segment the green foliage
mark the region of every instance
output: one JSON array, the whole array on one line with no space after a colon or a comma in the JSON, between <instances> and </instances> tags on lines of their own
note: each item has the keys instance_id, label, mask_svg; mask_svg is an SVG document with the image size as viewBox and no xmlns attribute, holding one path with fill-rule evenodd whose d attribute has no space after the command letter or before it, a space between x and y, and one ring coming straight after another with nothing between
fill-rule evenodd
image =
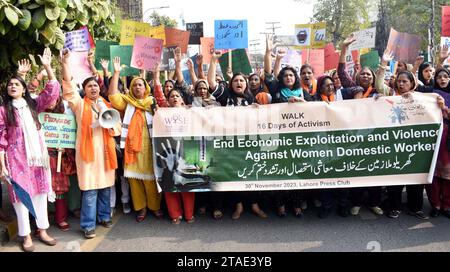
<instances>
[{"instance_id":1,"label":"green foliage","mask_svg":"<svg viewBox=\"0 0 450 272\"><path fill-rule=\"evenodd\" d=\"M170 17L162 15L160 15L155 11L150 15L149 19L150 18L152 22L152 26L158 26L162 25L168 27L174 28L177 26L177 22L175 19L171 19Z\"/></svg>"},{"instance_id":2,"label":"green foliage","mask_svg":"<svg viewBox=\"0 0 450 272\"><path fill-rule=\"evenodd\" d=\"M63 48L65 41L65 32L75 30L83 26L87 26L92 36L98 39L118 40L120 30L117 26L115 17L118 15L118 8L109 0L20 0L14 1L4 0L0 0L0 77L9 74L15 70L18 60L28 57L28 54L33 55L42 54L43 47L48 46L55 51Z\"/></svg>"},{"instance_id":3,"label":"green foliage","mask_svg":"<svg viewBox=\"0 0 450 272\"><path fill-rule=\"evenodd\" d=\"M327 23L327 27L326 31L327 41L337 44L348 36L352 32L370 27L369 15L368 12L370 8L370 2L363 0L318 0L314 8L314 14L312 20L314 22L320 22L324 21Z\"/></svg>"}]
</instances>

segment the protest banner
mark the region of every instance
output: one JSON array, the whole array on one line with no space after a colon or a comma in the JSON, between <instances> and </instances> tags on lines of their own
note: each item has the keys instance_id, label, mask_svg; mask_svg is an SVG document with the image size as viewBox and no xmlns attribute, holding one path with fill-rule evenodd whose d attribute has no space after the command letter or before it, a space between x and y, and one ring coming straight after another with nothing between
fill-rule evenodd
<instances>
[{"instance_id":1,"label":"protest banner","mask_svg":"<svg viewBox=\"0 0 450 272\"><path fill-rule=\"evenodd\" d=\"M356 41L351 44L350 43L349 50L359 50L365 48L373 48L375 47L376 29L375 27L371 28L358 31L354 33L354 37L356 38Z\"/></svg>"},{"instance_id":2,"label":"protest banner","mask_svg":"<svg viewBox=\"0 0 450 272\"><path fill-rule=\"evenodd\" d=\"M77 126L76 123L75 116L71 115L42 112L38 115L40 123L41 123L47 147L54 148L68 148L75 149L76 135Z\"/></svg>"},{"instance_id":3,"label":"protest banner","mask_svg":"<svg viewBox=\"0 0 450 272\"><path fill-rule=\"evenodd\" d=\"M81 30L86 29L87 32L90 45L90 48L95 48L96 46L94 39L92 37L92 35L91 35L87 26L83 26L79 29Z\"/></svg>"},{"instance_id":4,"label":"protest banner","mask_svg":"<svg viewBox=\"0 0 450 272\"><path fill-rule=\"evenodd\" d=\"M113 62L114 57L120 57L122 69L120 73L120 76L126 76L139 75L140 71L136 68L130 67L133 49L133 46L129 45L114 45L110 46L110 63L114 63Z\"/></svg>"},{"instance_id":5,"label":"protest banner","mask_svg":"<svg viewBox=\"0 0 450 272\"><path fill-rule=\"evenodd\" d=\"M304 64L308 63L312 66L314 70L314 74L316 78L324 73L325 70L324 65L324 49L310 49L308 50L302 50L302 63Z\"/></svg>"},{"instance_id":6,"label":"protest banner","mask_svg":"<svg viewBox=\"0 0 450 272\"><path fill-rule=\"evenodd\" d=\"M371 68L375 71L380 63L380 59L377 51L370 51L369 53L361 55L360 60L361 66L364 67L366 66Z\"/></svg>"},{"instance_id":7,"label":"protest banner","mask_svg":"<svg viewBox=\"0 0 450 272\"><path fill-rule=\"evenodd\" d=\"M122 20L121 24L121 32L120 45L132 45L134 44L135 36L138 35L148 37L150 36L150 26L148 23L144 23L135 21L127 20Z\"/></svg>"},{"instance_id":8,"label":"protest banner","mask_svg":"<svg viewBox=\"0 0 450 272\"><path fill-rule=\"evenodd\" d=\"M450 35L450 6L442 6L442 30L441 32L442 36L447 37L449 37Z\"/></svg>"},{"instance_id":9,"label":"protest banner","mask_svg":"<svg viewBox=\"0 0 450 272\"><path fill-rule=\"evenodd\" d=\"M162 108L155 113L153 126L154 168L157 181L163 191L250 191L339 188L422 184L431 184L442 131L442 114L436 102L437 94L414 93L407 100L401 96L382 97L375 101L371 99L349 100L334 102L288 103L261 105L257 108L248 107L178 108ZM170 159L175 167L169 169L164 161ZM161 179L163 171L166 178Z\"/></svg>"},{"instance_id":10,"label":"protest banner","mask_svg":"<svg viewBox=\"0 0 450 272\"><path fill-rule=\"evenodd\" d=\"M237 49L232 51L232 68L233 74L240 72L244 73L244 74L248 75L252 73L252 69L250 63L248 55L245 49ZM225 79L227 80L231 79L226 75L227 68L229 64L229 53L231 52L228 52L224 54L219 58L219 63Z\"/></svg>"},{"instance_id":11,"label":"protest banner","mask_svg":"<svg viewBox=\"0 0 450 272\"><path fill-rule=\"evenodd\" d=\"M159 63L161 60L163 40L150 38L142 36L136 35L134 43L130 66L139 69L153 71L156 63Z\"/></svg>"},{"instance_id":12,"label":"protest banner","mask_svg":"<svg viewBox=\"0 0 450 272\"><path fill-rule=\"evenodd\" d=\"M248 48L248 33L247 20L215 20L215 27L214 34L215 32L214 47L216 49L244 49Z\"/></svg>"},{"instance_id":13,"label":"protest banner","mask_svg":"<svg viewBox=\"0 0 450 272\"><path fill-rule=\"evenodd\" d=\"M95 57L95 65L96 69L101 71L102 68L100 62L101 59L110 60L110 48L108 48L112 45L118 45L118 42L102 40L96 40ZM108 70L112 72L112 64L110 61Z\"/></svg>"},{"instance_id":14,"label":"protest banner","mask_svg":"<svg viewBox=\"0 0 450 272\"><path fill-rule=\"evenodd\" d=\"M66 48L70 50L71 51L76 51L78 52L87 51L91 48L89 38L89 33L86 27L82 29L73 31L65 33L65 41L64 48Z\"/></svg>"},{"instance_id":15,"label":"protest banner","mask_svg":"<svg viewBox=\"0 0 450 272\"><path fill-rule=\"evenodd\" d=\"M326 22L320 22L313 24L299 24L295 25L295 35L296 39L295 40L297 49L311 49L324 48L326 44L325 38L326 38Z\"/></svg>"},{"instance_id":16,"label":"protest banner","mask_svg":"<svg viewBox=\"0 0 450 272\"><path fill-rule=\"evenodd\" d=\"M421 36L406 33L398 32L391 27L388 43L386 49L394 53L395 60L399 61L404 61L408 63L414 63L420 51L421 41Z\"/></svg>"},{"instance_id":17,"label":"protest banner","mask_svg":"<svg viewBox=\"0 0 450 272\"><path fill-rule=\"evenodd\" d=\"M186 30L190 32L189 43L190 44L200 44L200 38L203 37L203 22L198 22L200 23L187 23L186 26Z\"/></svg>"},{"instance_id":18,"label":"protest banner","mask_svg":"<svg viewBox=\"0 0 450 272\"><path fill-rule=\"evenodd\" d=\"M70 68L71 66L73 79L75 83L80 83L80 84L87 78L93 76L92 72L90 69L89 63L87 57L88 59L88 51L80 52L74 51L70 53L69 62L69 66Z\"/></svg>"},{"instance_id":19,"label":"protest banner","mask_svg":"<svg viewBox=\"0 0 450 272\"><path fill-rule=\"evenodd\" d=\"M181 51L181 53L187 53L189 38L190 35L189 31L185 31L172 28L166 28L165 31L166 42L166 46L176 46L180 47Z\"/></svg>"},{"instance_id":20,"label":"protest banner","mask_svg":"<svg viewBox=\"0 0 450 272\"><path fill-rule=\"evenodd\" d=\"M337 69L339 62L339 58L340 56L338 52L336 52L336 50L333 44L334 43L328 43L324 49L324 70L327 71Z\"/></svg>"}]
</instances>

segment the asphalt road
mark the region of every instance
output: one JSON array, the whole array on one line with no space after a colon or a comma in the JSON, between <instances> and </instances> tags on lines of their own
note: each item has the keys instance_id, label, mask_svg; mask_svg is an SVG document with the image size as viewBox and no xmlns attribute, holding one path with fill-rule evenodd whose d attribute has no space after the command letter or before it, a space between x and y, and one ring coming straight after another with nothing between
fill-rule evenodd
<instances>
[{"instance_id":1,"label":"asphalt road","mask_svg":"<svg viewBox=\"0 0 450 272\"><path fill-rule=\"evenodd\" d=\"M115 215L113 228L108 229L98 226L96 238L89 240L85 239L79 227L78 220L73 217L69 220L73 228L67 232L62 232L53 226L48 232L60 241L55 247L48 247L35 239L36 251L55 252L85 251L108 252L246 252L351 252L384 251L433 251L450 252L450 219L442 216L428 220L421 220L403 213L398 219L390 219L385 216L377 217L366 208L362 208L360 215L343 218L334 213L325 219L317 218L317 208L308 208L301 220L291 215L280 220L272 210L268 210L269 218L261 219L246 210L239 220L231 220L231 211L227 210L224 219L217 221L208 216L197 216L194 224L188 224L184 221L179 225L172 225L168 219L160 220L150 215L142 223L137 223L133 214L124 215L120 211ZM13 252L20 251L18 241L11 241L0 248L0 252ZM425 198L425 211L429 212L430 208Z\"/></svg>"}]
</instances>

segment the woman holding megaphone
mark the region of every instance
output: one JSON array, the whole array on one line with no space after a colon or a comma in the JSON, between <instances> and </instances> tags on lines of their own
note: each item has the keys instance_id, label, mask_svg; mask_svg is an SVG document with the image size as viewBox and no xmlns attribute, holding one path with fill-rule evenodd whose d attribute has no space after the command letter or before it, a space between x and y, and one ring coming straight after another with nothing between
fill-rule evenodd
<instances>
[{"instance_id":1,"label":"woman holding megaphone","mask_svg":"<svg viewBox=\"0 0 450 272\"><path fill-rule=\"evenodd\" d=\"M134 208L138 213L136 219L139 223L145 219L147 212L147 208L152 211L157 218L162 218L163 214L160 208L161 196L158 192L153 169L152 148L150 139L153 115L156 104L155 99L150 94L150 87L144 78L137 77L132 80L130 86L130 92L127 94L120 93L118 89L118 83L120 72L120 57L115 57L113 63L114 73L109 86L109 99L113 107L118 110L124 112L121 140L121 148L124 148L124 176L129 179L133 204Z\"/></svg>"},{"instance_id":2,"label":"woman holding megaphone","mask_svg":"<svg viewBox=\"0 0 450 272\"><path fill-rule=\"evenodd\" d=\"M70 107L75 114L77 123L76 156L77 171L79 186L82 192L82 199L80 223L86 238L90 239L95 237L96 220L98 216L100 222L103 226L108 228L112 226L110 202L110 187L114 185L115 175L115 171L117 164L114 136L120 135L120 119L117 119L115 124L107 123L109 128L101 127L102 121L107 121L115 115L110 111L105 111L105 107L110 108L109 103L100 96L100 88L96 77L90 77L84 80L82 85L85 97L81 98L72 80L69 65L69 50L64 50L62 56L63 94L64 99L68 101ZM105 120L99 121L103 114Z\"/></svg>"}]
</instances>

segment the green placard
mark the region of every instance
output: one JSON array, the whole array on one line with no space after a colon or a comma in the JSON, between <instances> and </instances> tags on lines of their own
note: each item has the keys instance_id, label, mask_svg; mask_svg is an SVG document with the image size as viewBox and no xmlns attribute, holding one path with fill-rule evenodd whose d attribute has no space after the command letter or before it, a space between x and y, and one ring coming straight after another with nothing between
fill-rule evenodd
<instances>
[{"instance_id":1,"label":"green placard","mask_svg":"<svg viewBox=\"0 0 450 272\"><path fill-rule=\"evenodd\" d=\"M101 40L96 40L95 43L96 43L95 54L95 66L99 72L102 68L100 64L100 60L103 59L110 60L110 48L108 48L112 45L118 45L118 42ZM112 72L112 64L110 61L109 66L109 71Z\"/></svg>"},{"instance_id":2,"label":"green placard","mask_svg":"<svg viewBox=\"0 0 450 272\"><path fill-rule=\"evenodd\" d=\"M232 51L232 66L233 74L240 72L245 73L243 74L249 75L252 73L252 69L250 63L247 53L245 49L238 49ZM228 65L228 55L229 53L227 52L220 57L219 62L223 73L226 80L230 80L226 74L227 69Z\"/></svg>"},{"instance_id":3,"label":"green placard","mask_svg":"<svg viewBox=\"0 0 450 272\"><path fill-rule=\"evenodd\" d=\"M120 57L122 66L122 70L120 74L120 76L140 75L138 74L140 73L139 69L134 68L130 67L131 60L133 48L133 46L129 45L111 45L110 48L110 63L113 63L113 59L117 56Z\"/></svg>"},{"instance_id":4,"label":"green placard","mask_svg":"<svg viewBox=\"0 0 450 272\"><path fill-rule=\"evenodd\" d=\"M377 51L371 51L368 53L364 54L360 56L360 60L361 64L362 67L367 66L375 70L377 69L380 62L379 56Z\"/></svg>"},{"instance_id":5,"label":"green placard","mask_svg":"<svg viewBox=\"0 0 450 272\"><path fill-rule=\"evenodd\" d=\"M74 149L76 140L76 133L77 129L75 117L71 115L42 112L39 115L39 119L41 123L44 134L47 147L56 148L70 148Z\"/></svg>"}]
</instances>

